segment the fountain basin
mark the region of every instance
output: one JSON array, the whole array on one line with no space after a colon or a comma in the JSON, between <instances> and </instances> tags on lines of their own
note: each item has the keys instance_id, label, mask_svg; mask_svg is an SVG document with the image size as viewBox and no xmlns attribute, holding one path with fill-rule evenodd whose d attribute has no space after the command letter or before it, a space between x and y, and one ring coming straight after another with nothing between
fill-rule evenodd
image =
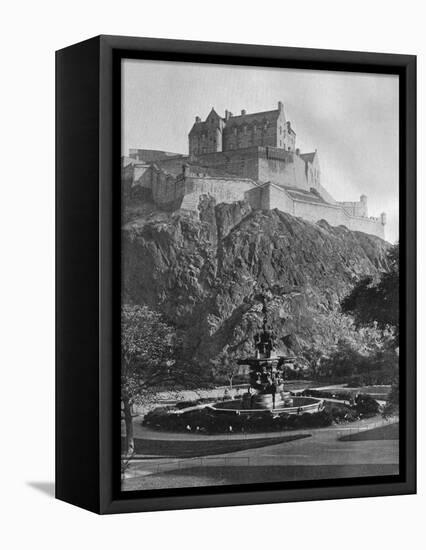
<instances>
[{"instance_id":1,"label":"fountain basin","mask_svg":"<svg viewBox=\"0 0 426 550\"><path fill-rule=\"evenodd\" d=\"M271 414L288 414L295 415L308 413L311 414L322 411L324 407L324 403L323 399L310 397L304 397L292 396L285 400L284 406L278 406L274 408L270 407L258 407L246 408L243 399L229 400L207 405L205 406L210 409L217 412L233 412L239 414L266 413Z\"/></svg>"}]
</instances>

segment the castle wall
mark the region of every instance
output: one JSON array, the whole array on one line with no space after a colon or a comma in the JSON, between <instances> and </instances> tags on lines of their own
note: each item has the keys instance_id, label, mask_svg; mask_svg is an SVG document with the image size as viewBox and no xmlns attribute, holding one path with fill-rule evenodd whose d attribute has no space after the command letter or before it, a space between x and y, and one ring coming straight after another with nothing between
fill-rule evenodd
<instances>
[{"instance_id":1,"label":"castle wall","mask_svg":"<svg viewBox=\"0 0 426 550\"><path fill-rule=\"evenodd\" d=\"M152 188L152 194L155 203L162 205L174 203L177 199L183 196L184 192L184 188L181 182L173 176L165 173L160 170L153 169Z\"/></svg>"},{"instance_id":2,"label":"castle wall","mask_svg":"<svg viewBox=\"0 0 426 550\"><path fill-rule=\"evenodd\" d=\"M138 149L130 148L129 151L129 157L135 160L149 163L150 162L154 162L160 159L166 158L170 156L177 156L180 154L166 151L159 150L143 149Z\"/></svg>"},{"instance_id":3,"label":"castle wall","mask_svg":"<svg viewBox=\"0 0 426 550\"><path fill-rule=\"evenodd\" d=\"M250 190L245 193L245 198L252 208L255 209L269 210L275 208L293 214L294 212L294 201L285 191L280 188L278 188L274 185L266 184L264 185Z\"/></svg>"},{"instance_id":4,"label":"castle wall","mask_svg":"<svg viewBox=\"0 0 426 550\"><path fill-rule=\"evenodd\" d=\"M367 197L362 196L360 201L354 201L350 202L348 201L342 201L338 203L350 214L354 216L368 216L367 201Z\"/></svg>"},{"instance_id":5,"label":"castle wall","mask_svg":"<svg viewBox=\"0 0 426 550\"><path fill-rule=\"evenodd\" d=\"M217 203L225 202L230 203L244 199L247 191L255 187L254 181L243 179L234 179L210 177L187 177L184 181L184 193L180 207L182 209L197 211L200 198L203 195L208 195L214 197Z\"/></svg>"},{"instance_id":6,"label":"castle wall","mask_svg":"<svg viewBox=\"0 0 426 550\"><path fill-rule=\"evenodd\" d=\"M262 182L270 182L282 186L295 187L309 191L311 187L316 188L326 201L334 203L335 199L319 184L319 176L315 178L315 169L317 175L319 170L316 166L308 181L305 161L296 154L274 147L249 147L244 149L200 155L195 158L201 165L219 168L225 172L253 179Z\"/></svg>"},{"instance_id":7,"label":"castle wall","mask_svg":"<svg viewBox=\"0 0 426 550\"><path fill-rule=\"evenodd\" d=\"M254 180L258 179L258 163L257 146L245 149L231 151L212 153L198 156L196 159L200 165L209 166L221 169L225 172L237 175L243 178L249 178Z\"/></svg>"},{"instance_id":8,"label":"castle wall","mask_svg":"<svg viewBox=\"0 0 426 550\"><path fill-rule=\"evenodd\" d=\"M191 176L183 178L174 178L158 171L155 181L153 181L153 196L154 200L160 207L172 210L183 209L198 212L198 204L202 195L208 195L214 197L217 203L225 202L230 203L241 200L244 200L246 191L253 188L256 184L252 181L247 179L211 177L199 177Z\"/></svg>"},{"instance_id":9,"label":"castle wall","mask_svg":"<svg viewBox=\"0 0 426 550\"><path fill-rule=\"evenodd\" d=\"M253 209L271 210L276 208L282 211L315 223L322 219L326 220L330 225L334 226L345 225L349 230L360 231L375 235L384 239L384 225L385 219L352 216L339 205L314 202L310 202L306 200L300 200L292 198L286 191L278 186L269 184L264 185L247 191L245 194L245 198Z\"/></svg>"},{"instance_id":10,"label":"castle wall","mask_svg":"<svg viewBox=\"0 0 426 550\"><path fill-rule=\"evenodd\" d=\"M156 162L156 165L160 168L165 171L173 174L177 176L182 173L182 168L184 164L185 164L189 157L187 156L175 156L177 157L164 158Z\"/></svg>"},{"instance_id":11,"label":"castle wall","mask_svg":"<svg viewBox=\"0 0 426 550\"><path fill-rule=\"evenodd\" d=\"M349 214L339 205L331 205L323 203L311 203L303 201L294 200L294 215L301 217L309 221L316 222L322 219L326 220L332 226L344 225L349 229L355 231L361 231L367 233L372 234L384 239L384 226L379 218L356 217Z\"/></svg>"},{"instance_id":12,"label":"castle wall","mask_svg":"<svg viewBox=\"0 0 426 550\"><path fill-rule=\"evenodd\" d=\"M266 154L259 157L259 181L264 182L269 181L277 185L292 187L297 187L305 190L309 190L305 172L305 163L301 158L294 154L282 151L272 151L268 149Z\"/></svg>"}]
</instances>

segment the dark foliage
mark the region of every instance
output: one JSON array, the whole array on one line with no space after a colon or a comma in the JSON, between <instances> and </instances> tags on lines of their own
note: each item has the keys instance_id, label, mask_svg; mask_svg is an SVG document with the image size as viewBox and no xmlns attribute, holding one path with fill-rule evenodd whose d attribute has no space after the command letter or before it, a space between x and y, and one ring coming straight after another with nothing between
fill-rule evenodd
<instances>
[{"instance_id":1,"label":"dark foliage","mask_svg":"<svg viewBox=\"0 0 426 550\"><path fill-rule=\"evenodd\" d=\"M397 244L389 250L387 257L389 270L381 275L377 281L370 276L365 277L358 282L352 290L341 303L342 312L352 315L357 326L372 326L374 325L383 330L393 329L395 346L398 346L399 340L399 245Z\"/></svg>"},{"instance_id":2,"label":"dark foliage","mask_svg":"<svg viewBox=\"0 0 426 550\"><path fill-rule=\"evenodd\" d=\"M358 413L363 416L372 416L378 414L380 407L376 400L370 396L365 394L360 394L356 397L355 404L355 408Z\"/></svg>"},{"instance_id":3,"label":"dark foliage","mask_svg":"<svg viewBox=\"0 0 426 550\"><path fill-rule=\"evenodd\" d=\"M171 415L168 411L159 413L157 409L147 414L144 419L144 425L160 430L171 431L186 431L212 434L217 433L250 433L299 429L324 427L330 425L333 420L332 414L326 410L312 414L306 413L298 415L274 415L266 411L261 413L243 414L216 411L214 412L207 408L195 410Z\"/></svg>"}]
</instances>

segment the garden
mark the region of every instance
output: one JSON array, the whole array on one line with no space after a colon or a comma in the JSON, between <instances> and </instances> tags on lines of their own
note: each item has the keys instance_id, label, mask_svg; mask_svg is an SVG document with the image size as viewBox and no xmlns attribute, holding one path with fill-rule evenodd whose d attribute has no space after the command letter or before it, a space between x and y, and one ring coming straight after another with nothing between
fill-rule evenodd
<instances>
[{"instance_id":1,"label":"garden","mask_svg":"<svg viewBox=\"0 0 426 550\"><path fill-rule=\"evenodd\" d=\"M255 411L248 413L240 414L238 410L233 411L217 409L213 410L207 406L193 409L198 405L197 401L187 402L189 410L182 409L180 405L164 407L158 407L145 415L143 425L155 430L178 432L187 432L209 434L232 433L253 433L322 428L336 423L351 422L367 417L379 414L379 405L374 399L367 395L360 394L352 404L348 405L344 403L326 402L323 410L316 413L290 414L282 413L278 414L271 410Z\"/></svg>"}]
</instances>

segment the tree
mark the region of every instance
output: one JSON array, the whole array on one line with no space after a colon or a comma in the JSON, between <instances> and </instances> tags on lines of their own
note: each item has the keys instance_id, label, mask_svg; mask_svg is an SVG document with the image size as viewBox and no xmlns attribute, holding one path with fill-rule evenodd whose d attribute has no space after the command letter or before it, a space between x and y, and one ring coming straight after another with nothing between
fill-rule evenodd
<instances>
[{"instance_id":1,"label":"tree","mask_svg":"<svg viewBox=\"0 0 426 550\"><path fill-rule=\"evenodd\" d=\"M342 312L353 316L356 326L361 327L372 326L376 326L384 332L391 331L393 335L393 341L396 348L399 343L399 243L389 249L387 256L388 270L385 272L376 280L369 276L362 279L356 284L352 290L343 300L341 304Z\"/></svg>"},{"instance_id":2,"label":"tree","mask_svg":"<svg viewBox=\"0 0 426 550\"><path fill-rule=\"evenodd\" d=\"M126 454L131 455L134 451L134 444L132 414L132 405L143 400L154 392L165 388L172 383L173 353L177 341L174 329L162 321L160 314L151 310L146 306L123 305L121 313L121 396L126 432Z\"/></svg>"},{"instance_id":3,"label":"tree","mask_svg":"<svg viewBox=\"0 0 426 550\"><path fill-rule=\"evenodd\" d=\"M211 361L213 368L213 374L215 377L226 378L229 384L230 389L232 389L233 379L239 371L239 366L236 359L235 355L229 350L229 346L225 346L221 353L217 357Z\"/></svg>"},{"instance_id":4,"label":"tree","mask_svg":"<svg viewBox=\"0 0 426 550\"><path fill-rule=\"evenodd\" d=\"M374 325L381 329L386 339L386 332L389 341L389 331L391 335L391 341L394 348L398 348L399 342L399 242L389 249L387 256L388 270L382 274L378 281L373 281L372 277L367 277L358 282L350 293L343 301L341 305L343 312L352 315L357 326L370 326ZM399 404L399 384L397 374L393 382L388 402L384 411L385 416L398 412ZM394 349L395 354L398 349Z\"/></svg>"}]
</instances>

